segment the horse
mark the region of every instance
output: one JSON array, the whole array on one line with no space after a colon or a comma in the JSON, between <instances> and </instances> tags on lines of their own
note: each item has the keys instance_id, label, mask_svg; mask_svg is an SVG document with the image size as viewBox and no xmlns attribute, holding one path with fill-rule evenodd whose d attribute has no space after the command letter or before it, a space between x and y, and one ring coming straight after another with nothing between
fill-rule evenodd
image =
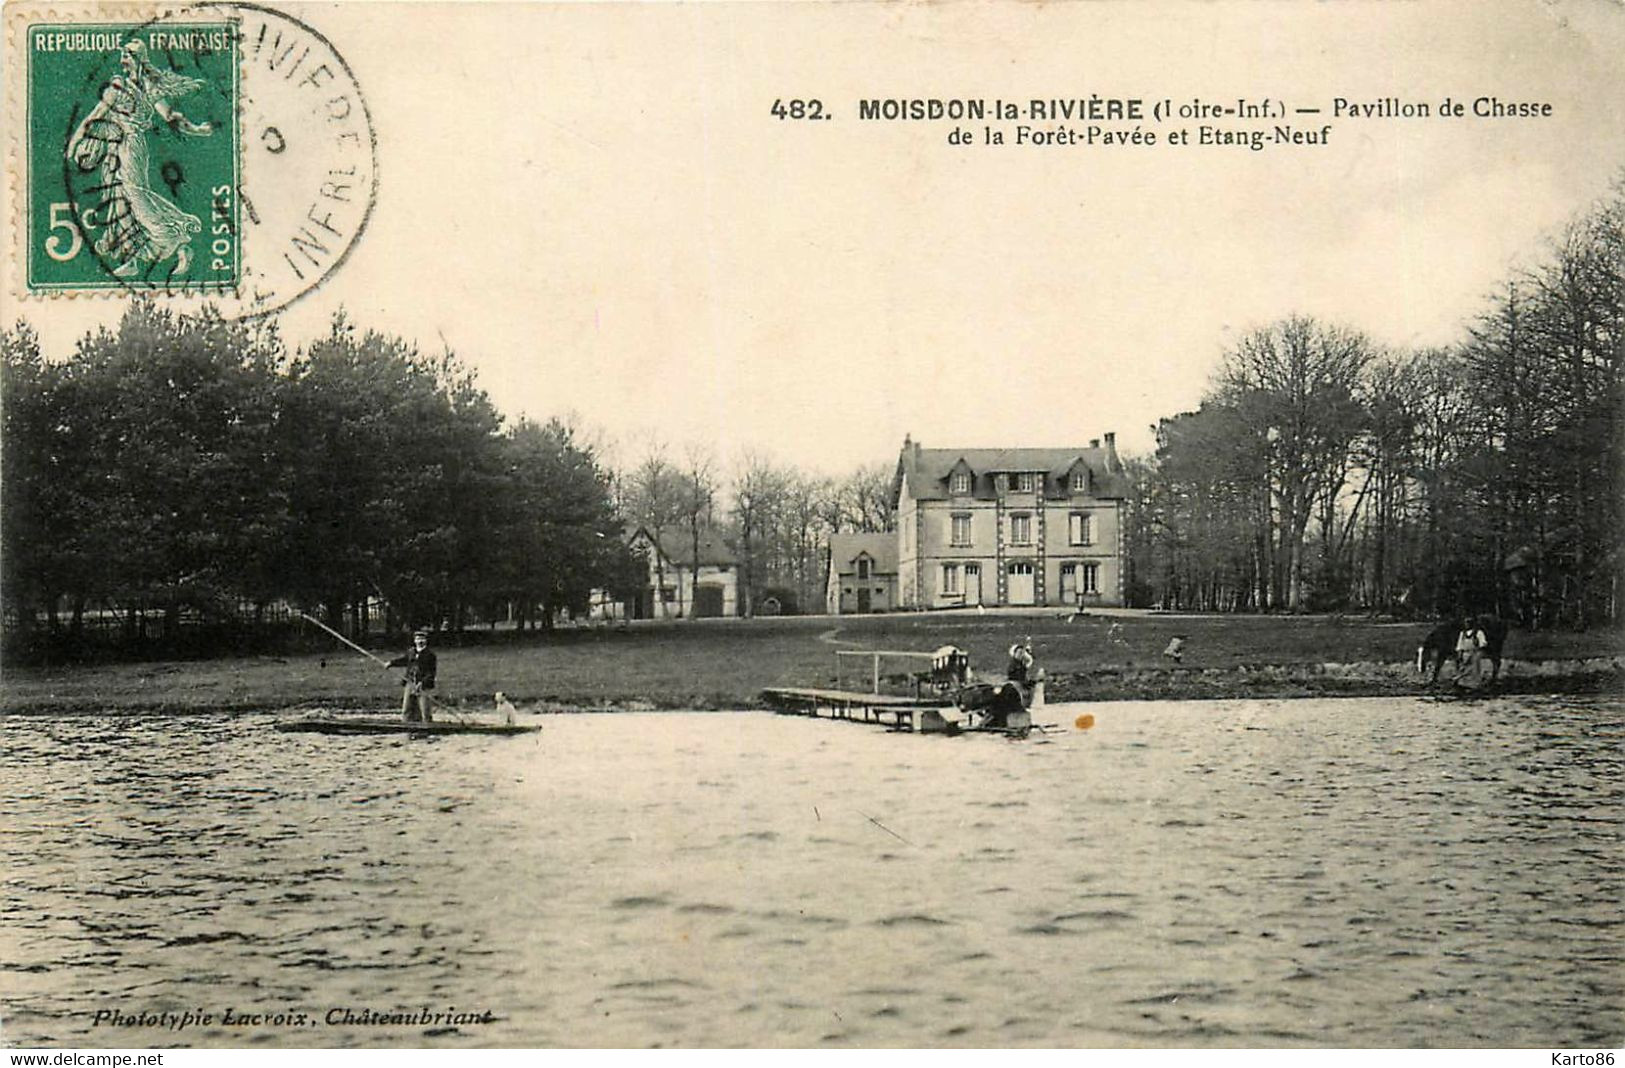
<instances>
[{"instance_id":1,"label":"horse","mask_svg":"<svg viewBox=\"0 0 1625 1068\"><path fill-rule=\"evenodd\" d=\"M1492 675L1489 685L1494 685L1498 678L1502 660L1502 652L1508 632L1508 624L1504 620L1488 615L1481 615L1469 621L1469 626L1475 626L1485 635L1485 644L1481 651L1483 656L1490 660L1492 667Z\"/></svg>"},{"instance_id":2,"label":"horse","mask_svg":"<svg viewBox=\"0 0 1625 1068\"><path fill-rule=\"evenodd\" d=\"M1426 635L1417 650L1417 674L1426 673L1431 663L1430 686L1435 684L1446 659L1454 659L1457 640L1464 626L1460 619L1452 619L1439 624Z\"/></svg>"},{"instance_id":3,"label":"horse","mask_svg":"<svg viewBox=\"0 0 1625 1068\"><path fill-rule=\"evenodd\" d=\"M1439 674L1446 659L1454 659L1457 642L1463 630L1473 628L1483 632L1486 641L1481 654L1490 660L1492 667L1491 686L1497 681L1501 667L1503 649L1508 630L1507 622L1494 616L1481 615L1464 620L1454 619L1441 623L1428 633L1417 649L1417 673L1427 673L1431 664L1430 685L1436 684Z\"/></svg>"}]
</instances>

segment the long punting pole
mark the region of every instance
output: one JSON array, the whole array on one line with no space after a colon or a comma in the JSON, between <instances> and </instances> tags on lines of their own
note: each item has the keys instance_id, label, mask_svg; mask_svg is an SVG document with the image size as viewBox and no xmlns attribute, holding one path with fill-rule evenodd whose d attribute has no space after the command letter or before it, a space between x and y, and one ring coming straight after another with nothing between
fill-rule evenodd
<instances>
[{"instance_id":1,"label":"long punting pole","mask_svg":"<svg viewBox=\"0 0 1625 1068\"><path fill-rule=\"evenodd\" d=\"M351 648L379 664L386 667L390 666L389 662L377 656L319 620L303 612L297 612L299 616L314 624ZM421 694L443 711L451 711L442 701L430 694ZM452 712L451 714L458 716L458 722L467 724L469 721L458 713Z\"/></svg>"},{"instance_id":2,"label":"long punting pole","mask_svg":"<svg viewBox=\"0 0 1625 1068\"><path fill-rule=\"evenodd\" d=\"M313 617L303 612L297 612L301 617L314 624L349 647L383 666L389 666L387 662L349 639L342 634Z\"/></svg>"}]
</instances>

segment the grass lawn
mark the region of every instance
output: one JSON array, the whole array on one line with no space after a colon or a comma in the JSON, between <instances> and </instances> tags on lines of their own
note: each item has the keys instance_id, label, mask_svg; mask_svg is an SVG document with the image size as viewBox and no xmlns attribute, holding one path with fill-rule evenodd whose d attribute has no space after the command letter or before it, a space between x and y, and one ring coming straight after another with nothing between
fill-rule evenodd
<instances>
[{"instance_id":1,"label":"grass lawn","mask_svg":"<svg viewBox=\"0 0 1625 1068\"><path fill-rule=\"evenodd\" d=\"M493 692L503 690L521 707L734 709L759 706L759 690L771 685L836 686L836 649L925 650L952 643L968 650L977 671L1001 674L1009 644L1030 634L1038 662L1053 677L1052 696L1261 696L1256 687L1237 689L1224 681L1241 667L1305 667L1326 664L1409 662L1428 624L1396 624L1337 617L1085 616L1071 622L1052 610L1044 613L944 613L638 623L625 628L565 629L551 635L505 635L460 646L439 641L441 700L470 710L491 708ZM316 707L381 711L398 705L400 671L384 669L335 643L325 656L260 657L46 669L7 669L0 684L0 711L122 710L221 711ZM1620 632L1599 630L1581 633L1512 632L1505 655L1514 660L1578 659L1622 654ZM1175 689L1101 689L1101 679L1173 678ZM1184 661L1176 672L1160 653L1174 634L1186 636ZM867 669L854 661L841 686L868 689ZM1179 688L1177 679L1210 676L1205 686ZM1120 642L1108 641L1108 627L1120 622Z\"/></svg>"}]
</instances>

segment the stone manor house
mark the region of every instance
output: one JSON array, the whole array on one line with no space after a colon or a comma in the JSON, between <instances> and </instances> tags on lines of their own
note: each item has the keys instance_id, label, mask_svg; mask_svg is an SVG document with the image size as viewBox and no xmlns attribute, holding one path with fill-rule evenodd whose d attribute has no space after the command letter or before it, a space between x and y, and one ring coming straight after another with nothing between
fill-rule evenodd
<instances>
[{"instance_id":1,"label":"stone manor house","mask_svg":"<svg viewBox=\"0 0 1625 1068\"><path fill-rule=\"evenodd\" d=\"M942 608L966 606L1118 606L1124 604L1123 519L1129 491L1112 432L1082 448L928 449L905 437L894 480L895 530L887 533L837 535L831 538L826 610L836 614L903 608Z\"/></svg>"}]
</instances>

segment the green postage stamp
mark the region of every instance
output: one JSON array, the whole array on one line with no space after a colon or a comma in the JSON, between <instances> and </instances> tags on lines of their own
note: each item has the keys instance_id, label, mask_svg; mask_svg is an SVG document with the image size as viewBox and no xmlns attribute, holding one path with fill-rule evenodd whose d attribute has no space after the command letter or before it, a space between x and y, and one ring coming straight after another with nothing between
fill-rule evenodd
<instances>
[{"instance_id":1,"label":"green postage stamp","mask_svg":"<svg viewBox=\"0 0 1625 1068\"><path fill-rule=\"evenodd\" d=\"M234 21L87 22L30 24L25 30L26 192L22 204L27 286L38 293L113 289L203 293L233 292L241 281L242 245L239 187L239 30Z\"/></svg>"}]
</instances>

